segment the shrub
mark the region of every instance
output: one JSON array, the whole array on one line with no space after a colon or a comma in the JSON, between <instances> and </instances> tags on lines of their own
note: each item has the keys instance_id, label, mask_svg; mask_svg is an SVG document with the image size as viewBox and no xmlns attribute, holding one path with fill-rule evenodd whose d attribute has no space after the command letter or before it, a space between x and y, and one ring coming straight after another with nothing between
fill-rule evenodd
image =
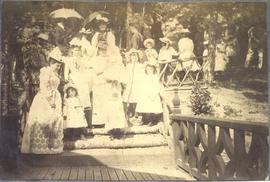
<instances>
[{"instance_id":1,"label":"shrub","mask_svg":"<svg viewBox=\"0 0 270 182\"><path fill-rule=\"evenodd\" d=\"M192 88L192 94L191 92L190 100L192 111L193 111L195 115L206 114L211 114L212 110L212 105L211 107L210 102L211 98L210 93L207 89L201 88L201 86L197 84Z\"/></svg>"}]
</instances>

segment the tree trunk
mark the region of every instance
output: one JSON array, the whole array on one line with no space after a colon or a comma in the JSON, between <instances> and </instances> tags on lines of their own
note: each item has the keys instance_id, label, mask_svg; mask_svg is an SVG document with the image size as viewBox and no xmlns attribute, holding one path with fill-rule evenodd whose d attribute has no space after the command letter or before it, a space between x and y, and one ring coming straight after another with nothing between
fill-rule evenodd
<instances>
[{"instance_id":1,"label":"tree trunk","mask_svg":"<svg viewBox=\"0 0 270 182\"><path fill-rule=\"evenodd\" d=\"M208 58L210 66L210 71L209 76L207 81L211 84L214 80L214 76L215 60L216 42L216 35L217 21L217 17L215 13L216 12L214 12L210 14L211 20L209 24L208 35L209 33L209 51Z\"/></svg>"},{"instance_id":2,"label":"tree trunk","mask_svg":"<svg viewBox=\"0 0 270 182\"><path fill-rule=\"evenodd\" d=\"M126 44L126 48L128 48L130 44L130 40L131 36L129 29L130 19L131 21L132 15L132 6L130 1L128 1L127 4L127 14L126 27L127 35Z\"/></svg>"}]
</instances>

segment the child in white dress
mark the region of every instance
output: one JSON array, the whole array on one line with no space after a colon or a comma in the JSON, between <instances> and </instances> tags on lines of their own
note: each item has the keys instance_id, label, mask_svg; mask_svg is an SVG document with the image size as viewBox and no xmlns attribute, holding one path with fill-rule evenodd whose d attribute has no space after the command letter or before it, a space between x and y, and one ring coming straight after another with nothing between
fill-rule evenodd
<instances>
[{"instance_id":1,"label":"child in white dress","mask_svg":"<svg viewBox=\"0 0 270 182\"><path fill-rule=\"evenodd\" d=\"M135 116L136 105L140 96L140 86L144 78L145 72L144 74L145 66L142 59L140 55L140 51L135 49L131 49L128 53L128 57L130 61L127 65L126 68L126 86L123 95L123 100L126 113L129 119Z\"/></svg>"},{"instance_id":2,"label":"child in white dress","mask_svg":"<svg viewBox=\"0 0 270 182\"><path fill-rule=\"evenodd\" d=\"M153 39L147 39L144 41L144 45L146 49L145 52L146 57L148 62L152 63L150 64L155 64L157 63L158 55L157 51L154 48L155 43Z\"/></svg>"},{"instance_id":3,"label":"child in white dress","mask_svg":"<svg viewBox=\"0 0 270 182\"><path fill-rule=\"evenodd\" d=\"M227 64L229 61L229 59L227 55L226 54L226 46L223 40L221 40L217 45L215 55L215 70L214 68L215 74L215 79L220 81L224 79L224 71L226 70Z\"/></svg>"},{"instance_id":4,"label":"child in white dress","mask_svg":"<svg viewBox=\"0 0 270 182\"><path fill-rule=\"evenodd\" d=\"M72 140L77 139L77 134L80 134L81 139L85 138L84 134L86 126L87 128L87 123L84 112L84 109L78 96L78 94L77 90L74 86L70 85L66 87L66 97L64 101L63 115L65 120L64 121L64 129L66 129L66 133L70 133L69 134Z\"/></svg>"},{"instance_id":5,"label":"child in white dress","mask_svg":"<svg viewBox=\"0 0 270 182\"><path fill-rule=\"evenodd\" d=\"M140 96L137 104L136 111L138 114L142 119L144 123L145 124L149 124L147 125L151 126L157 123L160 119L161 115L163 112L160 94L161 85L160 84L159 79L155 65L149 64L147 64L145 68L145 77L143 81L143 84L141 84L140 91Z\"/></svg>"}]
</instances>

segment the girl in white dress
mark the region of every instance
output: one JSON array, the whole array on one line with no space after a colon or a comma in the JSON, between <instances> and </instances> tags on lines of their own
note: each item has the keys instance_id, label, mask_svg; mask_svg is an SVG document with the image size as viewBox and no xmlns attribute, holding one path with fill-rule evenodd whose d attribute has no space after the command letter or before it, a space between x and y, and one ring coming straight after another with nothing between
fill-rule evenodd
<instances>
[{"instance_id":1,"label":"girl in white dress","mask_svg":"<svg viewBox=\"0 0 270 182\"><path fill-rule=\"evenodd\" d=\"M84 112L84 109L80 100L78 96L78 94L77 90L74 86L70 85L66 87L66 97L64 101L63 115L65 120L64 121L64 129L66 129L67 133L71 136L72 140L76 139L78 137L75 135L80 134L81 139L84 139L84 132L86 131L85 128L87 127L87 123Z\"/></svg>"},{"instance_id":2,"label":"girl in white dress","mask_svg":"<svg viewBox=\"0 0 270 182\"><path fill-rule=\"evenodd\" d=\"M126 87L123 94L123 100L128 118L131 118L135 116L136 105L140 96L140 85L142 82L144 78L145 72L145 66L140 56L140 51L135 49L131 49L128 53L127 56L130 61L127 65L126 68L126 79L127 77L126 83Z\"/></svg>"},{"instance_id":3,"label":"girl in white dress","mask_svg":"<svg viewBox=\"0 0 270 182\"><path fill-rule=\"evenodd\" d=\"M218 80L222 80L224 76L224 72L226 69L227 65L229 61L229 59L227 55L226 54L226 46L225 44L221 39L220 43L217 44L215 56L216 56L215 59L215 70L214 68L215 74L215 78Z\"/></svg>"},{"instance_id":4,"label":"girl in white dress","mask_svg":"<svg viewBox=\"0 0 270 182\"><path fill-rule=\"evenodd\" d=\"M158 55L157 51L154 48L155 43L153 39L147 39L144 41L144 45L146 49L145 51L144 51L148 62L152 62L150 63L155 64L157 63Z\"/></svg>"},{"instance_id":5,"label":"girl in white dress","mask_svg":"<svg viewBox=\"0 0 270 182\"><path fill-rule=\"evenodd\" d=\"M159 95L161 87L159 80L159 79L155 65L149 64L147 64L145 68L145 72L146 74L140 87L140 96L137 104L136 111L142 118L144 122L144 124L153 125L157 123L158 122L163 111L162 106L160 95Z\"/></svg>"}]
</instances>

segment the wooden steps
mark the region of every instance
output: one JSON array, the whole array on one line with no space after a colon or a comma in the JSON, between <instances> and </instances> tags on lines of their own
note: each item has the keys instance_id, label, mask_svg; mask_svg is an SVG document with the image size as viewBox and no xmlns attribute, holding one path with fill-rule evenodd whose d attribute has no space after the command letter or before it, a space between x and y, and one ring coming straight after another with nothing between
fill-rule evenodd
<instances>
[{"instance_id":1,"label":"wooden steps","mask_svg":"<svg viewBox=\"0 0 270 182\"><path fill-rule=\"evenodd\" d=\"M112 149L131 148L144 147L165 146L167 146L167 142L165 138L160 134L159 133L155 133L153 134L128 134L124 135L121 139L114 139L112 138L108 135L96 135L92 138L85 140L70 141L66 141L65 144L64 149L66 150L81 149L105 149L103 148Z\"/></svg>"},{"instance_id":2,"label":"wooden steps","mask_svg":"<svg viewBox=\"0 0 270 182\"><path fill-rule=\"evenodd\" d=\"M141 134L158 133L160 130L161 124L157 124L159 125L151 126L134 126L127 128L122 129L125 134ZM93 129L93 134L96 135L108 135L108 132L111 130L109 129L100 128L102 129L95 128L97 129Z\"/></svg>"}]
</instances>

